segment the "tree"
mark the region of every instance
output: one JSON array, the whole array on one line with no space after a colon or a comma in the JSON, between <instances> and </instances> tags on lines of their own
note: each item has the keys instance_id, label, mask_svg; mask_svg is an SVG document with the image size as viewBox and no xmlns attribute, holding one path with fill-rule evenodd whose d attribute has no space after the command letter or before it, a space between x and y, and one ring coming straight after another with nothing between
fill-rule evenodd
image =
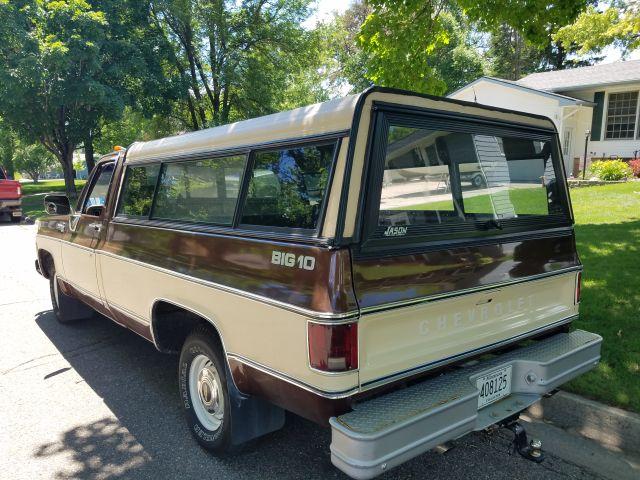
<instances>
[{"instance_id":1,"label":"tree","mask_svg":"<svg viewBox=\"0 0 640 480\"><path fill-rule=\"evenodd\" d=\"M367 66L367 74L372 81L382 85L442 95L471 81L484 73L482 57L470 43L470 28L462 26L467 20L460 10L443 0L436 2L421 2L417 1L389 2L372 1L373 12L367 18L363 25L359 39L364 50L368 53Z\"/></svg>"},{"instance_id":2,"label":"tree","mask_svg":"<svg viewBox=\"0 0 640 480\"><path fill-rule=\"evenodd\" d=\"M612 44L622 48L625 54L640 47L640 2L613 2L612 6L603 11L598 11L595 7L591 6L576 19L574 23L561 27L554 36L554 40L569 44L574 44L578 46L578 53L582 55L599 51L603 48Z\"/></svg>"},{"instance_id":3,"label":"tree","mask_svg":"<svg viewBox=\"0 0 640 480\"><path fill-rule=\"evenodd\" d=\"M369 56L360 45L359 38L362 25L372 10L368 3L362 0L355 0L343 14L335 14L331 21L320 24L316 28L316 33L322 37L323 56L321 71L330 93L337 96L346 92L354 93L362 91L373 84L368 75L367 66Z\"/></svg>"},{"instance_id":4,"label":"tree","mask_svg":"<svg viewBox=\"0 0 640 480\"><path fill-rule=\"evenodd\" d=\"M113 147L117 145L127 147L135 141L146 141L175 134L184 129L184 126L176 119L169 116L158 114L148 117L138 110L131 107L126 107L120 119L113 121L102 121L95 138L95 144L96 151L100 154L105 154L112 151Z\"/></svg>"},{"instance_id":5,"label":"tree","mask_svg":"<svg viewBox=\"0 0 640 480\"><path fill-rule=\"evenodd\" d=\"M10 179L15 177L15 170L13 160L13 156L16 142L14 133L3 123L0 117L0 164L5 170Z\"/></svg>"},{"instance_id":6,"label":"tree","mask_svg":"<svg viewBox=\"0 0 640 480\"><path fill-rule=\"evenodd\" d=\"M110 87L118 105L118 109L114 111L106 111L91 105L86 114L87 119L84 139L82 143L85 153L85 159L89 171L93 169L94 155L94 143L101 135L103 126L110 122L118 121L126 105L140 114L140 118L146 119L158 115L169 115L172 110L172 106L179 94L179 79L168 66L170 47L151 15L151 0L90 0L94 9L103 13L106 21L105 38L100 53L102 64L99 81Z\"/></svg>"},{"instance_id":7,"label":"tree","mask_svg":"<svg viewBox=\"0 0 640 480\"><path fill-rule=\"evenodd\" d=\"M180 78L182 109L175 112L188 128L193 130L277 111L283 102L290 103L291 98L286 96L297 73L309 66L309 56L313 62L314 36L301 27L301 23L310 15L309 0L245 0L241 2L218 0L161 0L152 3L152 13L156 24L172 47L170 58L171 66Z\"/></svg>"},{"instance_id":8,"label":"tree","mask_svg":"<svg viewBox=\"0 0 640 480\"><path fill-rule=\"evenodd\" d=\"M14 163L16 171L24 172L32 179L34 183L38 183L40 176L56 164L56 158L46 149L40 144L33 144L29 145L19 145L14 154Z\"/></svg>"},{"instance_id":9,"label":"tree","mask_svg":"<svg viewBox=\"0 0 640 480\"><path fill-rule=\"evenodd\" d=\"M521 34L512 27L503 23L491 34L489 42L489 48L487 53L490 63L490 71L493 76L510 80L518 80L523 76L538 70L542 63L543 51L527 42Z\"/></svg>"},{"instance_id":10,"label":"tree","mask_svg":"<svg viewBox=\"0 0 640 480\"><path fill-rule=\"evenodd\" d=\"M468 0L369 0L373 10L362 27L361 41L364 49L370 54L368 73L375 82L432 93L441 94L447 90L447 83L443 78L442 67L447 67L446 63L436 64L432 58L440 51L450 56L461 51L447 50L449 44L468 45L464 38L466 31L453 27L452 18L465 25L473 23L478 30L490 32L502 25L510 27L531 44L542 48L547 45L551 30L573 21L591 0L567 0L563 2L550 3L545 0L501 0L490 2L480 2ZM467 48L457 68L465 67L473 53ZM464 41L460 43L460 32ZM455 79L455 74L449 78ZM463 69L462 74L468 73Z\"/></svg>"},{"instance_id":11,"label":"tree","mask_svg":"<svg viewBox=\"0 0 640 480\"><path fill-rule=\"evenodd\" d=\"M57 157L62 167L68 197L75 198L77 194L74 183L72 159L74 150L84 143L89 169L94 158L91 153L93 137L101 120L118 118L132 95L141 91L157 91L160 98L164 92L163 83L150 73L149 58L162 58L162 49L156 49L155 56L151 56L153 41L147 39L144 28L137 30L130 20L147 12L142 1L94 0L94 4L104 8L109 14L100 11L84 0L55 1L51 0L0 0L0 114L17 135L29 142L40 142Z\"/></svg>"},{"instance_id":12,"label":"tree","mask_svg":"<svg viewBox=\"0 0 640 480\"><path fill-rule=\"evenodd\" d=\"M119 108L114 103L110 88L96 80L101 69L99 54L100 46L104 40L106 23L103 14L91 10L90 5L83 0L71 0L67 2L57 2L26 0L9 1L0 0L0 112L7 123L22 137L31 142L39 141L58 158L63 170L67 194L72 198L77 197L73 176L72 156L76 146L83 141L88 112L94 107L106 110Z\"/></svg>"}]
</instances>

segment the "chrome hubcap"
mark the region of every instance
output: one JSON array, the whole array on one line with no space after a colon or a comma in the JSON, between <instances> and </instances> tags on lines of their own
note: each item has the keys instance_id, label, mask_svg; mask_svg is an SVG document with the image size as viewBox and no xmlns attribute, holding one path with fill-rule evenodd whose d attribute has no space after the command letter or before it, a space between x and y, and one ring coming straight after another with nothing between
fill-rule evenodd
<instances>
[{"instance_id":1,"label":"chrome hubcap","mask_svg":"<svg viewBox=\"0 0 640 480\"><path fill-rule=\"evenodd\" d=\"M224 414L224 398L219 374L215 366L207 356L200 354L195 357L191 364L189 374L189 387L194 410L201 423L209 430L214 431L218 429L222 423Z\"/></svg>"}]
</instances>

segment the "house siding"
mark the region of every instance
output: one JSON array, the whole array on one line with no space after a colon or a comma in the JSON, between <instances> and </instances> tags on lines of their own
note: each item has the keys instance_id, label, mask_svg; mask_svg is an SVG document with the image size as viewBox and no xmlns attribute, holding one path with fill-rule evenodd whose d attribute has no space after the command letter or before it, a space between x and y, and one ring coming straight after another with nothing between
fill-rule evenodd
<instances>
[{"instance_id":1,"label":"house siding","mask_svg":"<svg viewBox=\"0 0 640 480\"><path fill-rule=\"evenodd\" d=\"M631 91L640 92L640 82L632 82L623 84L608 86L597 86L589 89L571 90L561 92L562 94L589 101L594 101L595 92L604 91L603 115L600 124L600 134L599 139L590 141L588 150L590 156L597 157L614 157L631 158L635 155L640 157L640 144L638 110L636 113L636 134L634 139L605 139L608 104L610 94ZM640 98L637 106L640 108Z\"/></svg>"},{"instance_id":2,"label":"house siding","mask_svg":"<svg viewBox=\"0 0 640 480\"><path fill-rule=\"evenodd\" d=\"M568 173L571 173L573 166L573 158L584 156L585 131L592 130L593 109L589 106L560 106L560 100L548 96L542 91L528 91L517 86L482 78L477 81L453 93L449 97L473 102L547 116L555 123L562 141L566 130L571 130L571 145L568 153L565 157L565 165ZM640 118L637 122L635 139L605 139L609 94L628 91L640 91L640 81L614 85L598 85L587 88L554 92L562 95L594 103L596 92L604 92L602 115L599 123L600 131L596 139L589 139L587 152L589 157L613 157L632 158L640 155ZM578 110L571 116L572 109Z\"/></svg>"}]
</instances>

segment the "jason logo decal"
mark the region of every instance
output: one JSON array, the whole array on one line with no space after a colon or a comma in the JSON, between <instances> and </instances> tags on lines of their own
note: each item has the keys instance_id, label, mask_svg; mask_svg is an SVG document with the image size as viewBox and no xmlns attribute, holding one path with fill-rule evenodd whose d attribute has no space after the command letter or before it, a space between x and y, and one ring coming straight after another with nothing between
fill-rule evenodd
<instances>
[{"instance_id":1,"label":"jason logo decal","mask_svg":"<svg viewBox=\"0 0 640 480\"><path fill-rule=\"evenodd\" d=\"M407 234L407 227L405 226L390 226L384 231L384 236L388 237L391 236L403 236Z\"/></svg>"}]
</instances>

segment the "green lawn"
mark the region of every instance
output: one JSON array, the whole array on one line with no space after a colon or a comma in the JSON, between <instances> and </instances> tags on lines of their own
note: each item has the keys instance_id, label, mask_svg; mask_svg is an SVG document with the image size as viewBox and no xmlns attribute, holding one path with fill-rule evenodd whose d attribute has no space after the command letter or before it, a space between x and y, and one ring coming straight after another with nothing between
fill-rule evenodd
<instances>
[{"instance_id":1,"label":"green lawn","mask_svg":"<svg viewBox=\"0 0 640 480\"><path fill-rule=\"evenodd\" d=\"M582 300L580 308L580 319L575 323L575 327L598 333L604 337L601 363L595 370L575 380L563 388L609 404L640 412L640 181L615 185L572 189L571 194L576 221L576 233L579 254L584 265Z\"/></svg>"},{"instance_id":2,"label":"green lawn","mask_svg":"<svg viewBox=\"0 0 640 480\"><path fill-rule=\"evenodd\" d=\"M38 184L28 183L22 183L22 191L23 195L28 195L40 193L63 192L65 191L64 184L64 180L41 180ZM79 191L86 182L85 180L76 180L76 187Z\"/></svg>"},{"instance_id":3,"label":"green lawn","mask_svg":"<svg viewBox=\"0 0 640 480\"><path fill-rule=\"evenodd\" d=\"M45 215L43 208L43 198L48 193L60 192L65 193L64 180L51 180L49 181L42 181L37 184L28 183L22 184L22 194L23 192L22 203L23 217L28 216L35 219ZM78 194L86 182L82 180L75 181Z\"/></svg>"},{"instance_id":4,"label":"green lawn","mask_svg":"<svg viewBox=\"0 0 640 480\"><path fill-rule=\"evenodd\" d=\"M509 198L517 214L525 215L528 214L546 214L548 210L547 205L546 192L541 188L533 187L535 188L522 188L512 189L508 191ZM464 208L467 213L493 213L490 194L471 195L475 192L472 190L463 192ZM450 211L454 211L453 202L451 199L440 201L420 204L411 206L410 210L427 210ZM398 207L397 210L406 210L410 208L405 206L403 207Z\"/></svg>"}]
</instances>

